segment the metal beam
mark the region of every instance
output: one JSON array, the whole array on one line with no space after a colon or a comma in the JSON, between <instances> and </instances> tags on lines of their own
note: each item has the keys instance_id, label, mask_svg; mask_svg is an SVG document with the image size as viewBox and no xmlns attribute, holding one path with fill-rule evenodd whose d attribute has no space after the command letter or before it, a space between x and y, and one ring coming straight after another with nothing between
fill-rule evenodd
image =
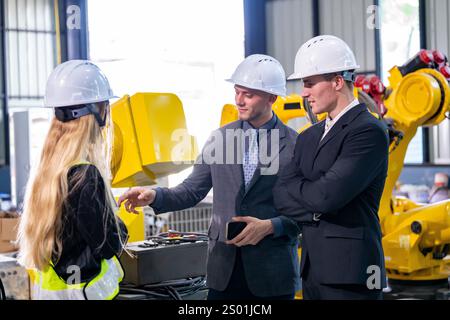
<instances>
[{"instance_id":1,"label":"metal beam","mask_svg":"<svg viewBox=\"0 0 450 320\"><path fill-rule=\"evenodd\" d=\"M382 62L381 41L381 35L380 31L381 21L376 21L375 25L376 25L374 32L375 40L374 38L375 44L375 74L379 77L381 78L382 70ZM377 8L379 8L380 4L379 5L379 0L374 0L373 3L376 7ZM381 19L380 14L378 13L375 15L376 19Z\"/></svg>"},{"instance_id":2,"label":"metal beam","mask_svg":"<svg viewBox=\"0 0 450 320\"><path fill-rule=\"evenodd\" d=\"M6 35L5 37L6 29L5 20L6 16L5 5L5 1L0 1L0 75L1 79L0 84L1 114L0 118L3 122L3 126L0 130L4 130L4 141L0 142L0 148L4 142L5 163L0 163L0 193L4 193L11 194L11 184L10 169L9 162L10 164L9 135L9 125L8 106L7 83L7 73L6 66L7 68L6 53Z\"/></svg>"},{"instance_id":3,"label":"metal beam","mask_svg":"<svg viewBox=\"0 0 450 320\"><path fill-rule=\"evenodd\" d=\"M312 14L313 20L312 18L313 24L313 36L319 36L320 34L320 9L319 0L312 0Z\"/></svg>"},{"instance_id":4,"label":"metal beam","mask_svg":"<svg viewBox=\"0 0 450 320\"><path fill-rule=\"evenodd\" d=\"M76 59L89 59L87 14L87 0L55 0L55 19L58 27L57 30L57 36L59 43L60 54L59 61L60 62Z\"/></svg>"},{"instance_id":5,"label":"metal beam","mask_svg":"<svg viewBox=\"0 0 450 320\"><path fill-rule=\"evenodd\" d=\"M266 35L266 0L244 0L244 19L245 41L245 56L258 53L259 54L267 54Z\"/></svg>"},{"instance_id":6,"label":"metal beam","mask_svg":"<svg viewBox=\"0 0 450 320\"><path fill-rule=\"evenodd\" d=\"M420 48L422 49L426 49L427 47L427 40L426 19L426 5L425 0L419 0L419 20L420 40Z\"/></svg>"}]
</instances>

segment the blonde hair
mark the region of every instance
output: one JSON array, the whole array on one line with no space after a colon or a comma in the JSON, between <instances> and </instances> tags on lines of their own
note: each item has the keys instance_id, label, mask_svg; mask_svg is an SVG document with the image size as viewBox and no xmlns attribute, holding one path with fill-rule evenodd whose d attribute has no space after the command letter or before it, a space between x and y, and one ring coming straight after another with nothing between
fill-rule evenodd
<instances>
[{"instance_id":1,"label":"blonde hair","mask_svg":"<svg viewBox=\"0 0 450 320\"><path fill-rule=\"evenodd\" d=\"M105 139L95 117L91 114L66 122L62 122L55 118L53 119L42 150L40 160L27 185L23 211L19 228L18 242L19 246L19 262L27 268L34 268L40 270L45 269L54 258L59 259L62 251L62 213L64 204L70 194L68 176L70 168L81 162L88 162L97 167L103 179L105 186L105 200L104 225L105 229L108 208L117 209L110 187L110 169L109 162L111 151L111 146L112 127L109 120L109 124L105 129L107 134ZM70 179L74 186L73 190L78 188L85 177L88 166L79 171ZM119 226L117 218L114 213L117 229Z\"/></svg>"}]
</instances>

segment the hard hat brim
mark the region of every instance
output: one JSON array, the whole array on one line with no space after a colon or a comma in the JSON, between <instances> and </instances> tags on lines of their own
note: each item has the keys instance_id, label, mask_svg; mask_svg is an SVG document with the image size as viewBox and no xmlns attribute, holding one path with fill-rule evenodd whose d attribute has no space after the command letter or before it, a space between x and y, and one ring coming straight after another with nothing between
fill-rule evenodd
<instances>
[{"instance_id":1,"label":"hard hat brim","mask_svg":"<svg viewBox=\"0 0 450 320\"><path fill-rule=\"evenodd\" d=\"M327 70L327 72L313 73L303 75L303 74L297 72L290 75L287 79L290 80L299 80L312 76L326 74L338 72L353 70L359 69L360 67L360 65L355 65L355 66L343 68L338 68L330 70Z\"/></svg>"},{"instance_id":2,"label":"hard hat brim","mask_svg":"<svg viewBox=\"0 0 450 320\"><path fill-rule=\"evenodd\" d=\"M248 85L248 84L233 80L234 79L226 79L224 80L235 85L241 86L247 88L271 94L284 97L286 96L286 93L270 91L271 90L265 90L255 86Z\"/></svg>"}]
</instances>

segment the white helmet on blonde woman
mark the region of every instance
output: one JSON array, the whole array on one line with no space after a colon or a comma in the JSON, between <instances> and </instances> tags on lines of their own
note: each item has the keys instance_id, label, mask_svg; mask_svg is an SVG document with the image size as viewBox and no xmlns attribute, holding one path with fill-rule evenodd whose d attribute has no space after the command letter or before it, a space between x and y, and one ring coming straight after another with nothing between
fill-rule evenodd
<instances>
[{"instance_id":1,"label":"white helmet on blonde woman","mask_svg":"<svg viewBox=\"0 0 450 320\"><path fill-rule=\"evenodd\" d=\"M106 77L97 65L87 60L70 60L59 65L53 70L49 77L47 82L44 103L46 107L63 107L86 104L106 101L112 98L117 98L113 93Z\"/></svg>"}]
</instances>

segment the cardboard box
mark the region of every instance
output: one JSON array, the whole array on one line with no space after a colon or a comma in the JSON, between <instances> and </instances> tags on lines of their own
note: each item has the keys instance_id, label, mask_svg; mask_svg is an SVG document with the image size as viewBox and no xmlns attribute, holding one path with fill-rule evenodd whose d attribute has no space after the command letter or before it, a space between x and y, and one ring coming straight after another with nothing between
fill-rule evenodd
<instances>
[{"instance_id":1,"label":"cardboard box","mask_svg":"<svg viewBox=\"0 0 450 320\"><path fill-rule=\"evenodd\" d=\"M17 236L17 232L20 218L18 214L14 212L6 212L0 211L0 252L9 252L14 251L18 249L15 243Z\"/></svg>"}]
</instances>

